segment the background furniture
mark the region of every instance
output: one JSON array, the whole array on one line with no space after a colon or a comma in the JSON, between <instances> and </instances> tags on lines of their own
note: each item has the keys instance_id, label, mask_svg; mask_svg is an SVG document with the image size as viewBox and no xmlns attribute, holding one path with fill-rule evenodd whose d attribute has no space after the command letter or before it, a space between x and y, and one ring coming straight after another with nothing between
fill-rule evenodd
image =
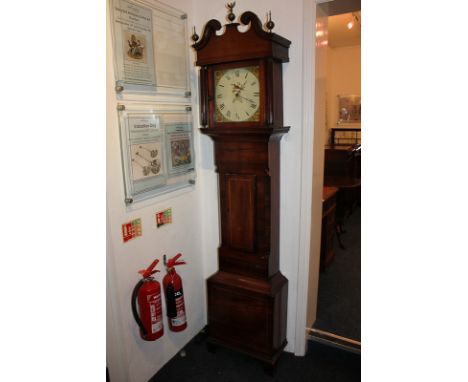
<instances>
[{"instance_id":1,"label":"background furniture","mask_svg":"<svg viewBox=\"0 0 468 382\"><path fill-rule=\"evenodd\" d=\"M324 271L328 265L332 262L335 254L333 242L336 225L335 219L336 207L336 196L339 188L323 186L322 211L322 218L321 241L320 270Z\"/></svg>"},{"instance_id":2,"label":"background furniture","mask_svg":"<svg viewBox=\"0 0 468 382\"><path fill-rule=\"evenodd\" d=\"M355 207L360 203L361 169L360 171L361 145L325 145L325 152L324 185L325 186L338 188L336 199L336 222L338 238L341 247L343 248L341 241L341 233L343 233L343 226L345 217L350 215Z\"/></svg>"},{"instance_id":3,"label":"background furniture","mask_svg":"<svg viewBox=\"0 0 468 382\"><path fill-rule=\"evenodd\" d=\"M337 144L361 144L361 128L331 128L330 144L336 145Z\"/></svg>"}]
</instances>

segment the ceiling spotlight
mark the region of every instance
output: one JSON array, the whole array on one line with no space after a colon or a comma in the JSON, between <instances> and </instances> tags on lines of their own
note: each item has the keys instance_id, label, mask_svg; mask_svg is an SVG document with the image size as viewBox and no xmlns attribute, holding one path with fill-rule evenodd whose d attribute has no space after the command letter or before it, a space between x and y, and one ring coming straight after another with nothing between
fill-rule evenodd
<instances>
[{"instance_id":1,"label":"ceiling spotlight","mask_svg":"<svg viewBox=\"0 0 468 382\"><path fill-rule=\"evenodd\" d=\"M356 22L359 26L360 28L361 22L360 17L354 12L351 13L352 20L347 23L347 27L350 31L354 26Z\"/></svg>"}]
</instances>

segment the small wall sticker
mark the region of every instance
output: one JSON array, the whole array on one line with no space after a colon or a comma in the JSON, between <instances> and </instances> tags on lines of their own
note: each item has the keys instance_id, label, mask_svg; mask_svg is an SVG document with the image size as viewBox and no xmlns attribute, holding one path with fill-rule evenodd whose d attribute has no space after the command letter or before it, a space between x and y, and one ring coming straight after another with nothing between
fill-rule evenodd
<instances>
[{"instance_id":1,"label":"small wall sticker","mask_svg":"<svg viewBox=\"0 0 468 382\"><path fill-rule=\"evenodd\" d=\"M168 208L163 211L159 212L156 213L156 222L157 228L158 228L166 224L168 224L172 223L172 208Z\"/></svg>"},{"instance_id":2,"label":"small wall sticker","mask_svg":"<svg viewBox=\"0 0 468 382\"><path fill-rule=\"evenodd\" d=\"M135 219L130 222L123 224L122 225L122 230L123 242L125 243L130 240L142 235L141 217L137 219Z\"/></svg>"}]
</instances>

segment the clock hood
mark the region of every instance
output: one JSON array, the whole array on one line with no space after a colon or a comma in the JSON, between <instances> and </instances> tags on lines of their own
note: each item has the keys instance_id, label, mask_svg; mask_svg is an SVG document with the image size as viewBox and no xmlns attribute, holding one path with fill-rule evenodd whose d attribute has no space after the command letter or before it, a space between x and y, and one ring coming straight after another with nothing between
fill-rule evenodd
<instances>
[{"instance_id":1,"label":"clock hood","mask_svg":"<svg viewBox=\"0 0 468 382\"><path fill-rule=\"evenodd\" d=\"M226 24L224 33L220 36L215 33L223 27L218 20L213 19L208 22L205 27L200 41L191 46L197 51L197 57L196 66L202 66L217 63L224 63L252 59L271 58L282 63L289 61L288 50L291 43L289 40L274 33L263 30L261 22L255 13L248 11L242 14L240 18L242 25L246 25L250 24L250 28L244 32L239 31L238 27L241 23L234 23Z\"/></svg>"}]
</instances>

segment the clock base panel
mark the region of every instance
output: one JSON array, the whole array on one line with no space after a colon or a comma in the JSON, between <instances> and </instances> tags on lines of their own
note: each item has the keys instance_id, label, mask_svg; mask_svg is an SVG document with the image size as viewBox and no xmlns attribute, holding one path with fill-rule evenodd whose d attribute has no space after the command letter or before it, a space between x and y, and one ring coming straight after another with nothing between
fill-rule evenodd
<instances>
[{"instance_id":1,"label":"clock base panel","mask_svg":"<svg viewBox=\"0 0 468 382\"><path fill-rule=\"evenodd\" d=\"M287 343L286 338L286 325L288 281L279 271L268 280L255 278L219 271L207 280L208 300L208 343L217 346L222 346L236 350L256 358L269 365L274 365Z\"/></svg>"}]
</instances>

